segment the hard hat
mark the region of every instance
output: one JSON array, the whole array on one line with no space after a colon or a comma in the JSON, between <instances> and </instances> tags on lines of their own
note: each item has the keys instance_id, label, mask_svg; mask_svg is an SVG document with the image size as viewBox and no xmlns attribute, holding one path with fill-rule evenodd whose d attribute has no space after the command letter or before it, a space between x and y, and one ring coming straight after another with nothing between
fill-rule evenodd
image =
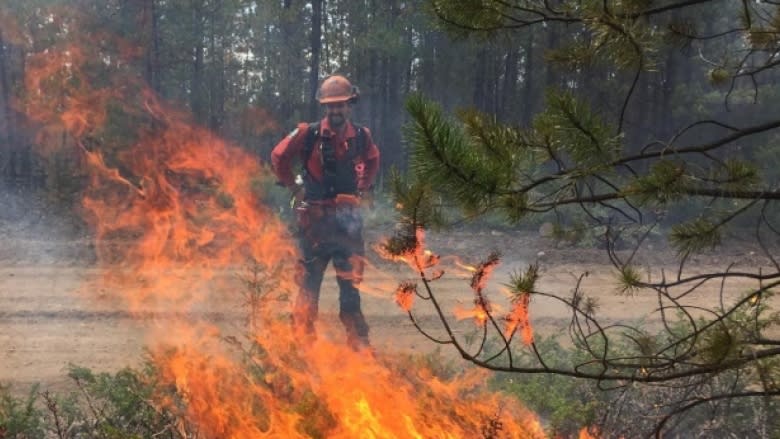
<instances>
[{"instance_id":1,"label":"hard hat","mask_svg":"<svg viewBox=\"0 0 780 439\"><path fill-rule=\"evenodd\" d=\"M349 101L355 101L359 96L359 92L358 88L354 86L344 77L340 75L330 75L322 82L315 98L322 104Z\"/></svg>"}]
</instances>

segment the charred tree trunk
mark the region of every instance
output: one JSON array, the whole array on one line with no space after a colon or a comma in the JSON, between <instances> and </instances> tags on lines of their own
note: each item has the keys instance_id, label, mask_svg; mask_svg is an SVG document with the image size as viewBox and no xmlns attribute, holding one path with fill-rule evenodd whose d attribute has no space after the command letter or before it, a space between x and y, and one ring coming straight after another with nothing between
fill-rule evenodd
<instances>
[{"instance_id":1,"label":"charred tree trunk","mask_svg":"<svg viewBox=\"0 0 780 439\"><path fill-rule=\"evenodd\" d=\"M311 58L309 84L310 84L309 99L309 115L310 119L314 120L318 118L319 110L319 105L316 96L319 84L320 62L320 58L322 47L322 5L322 0L314 0L312 3L312 25L310 37L311 49Z\"/></svg>"}]
</instances>

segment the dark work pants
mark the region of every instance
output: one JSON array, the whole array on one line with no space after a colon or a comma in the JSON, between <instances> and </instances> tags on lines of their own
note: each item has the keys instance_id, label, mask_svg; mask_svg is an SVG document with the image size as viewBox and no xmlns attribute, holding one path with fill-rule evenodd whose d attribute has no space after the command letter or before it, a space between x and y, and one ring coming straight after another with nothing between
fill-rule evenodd
<instances>
[{"instance_id":1,"label":"dark work pants","mask_svg":"<svg viewBox=\"0 0 780 439\"><path fill-rule=\"evenodd\" d=\"M333 207L311 206L299 213L299 234L302 257L301 264L301 288L294 305L293 314L294 326L305 336L314 336L314 323L317 317L319 296L324 273L331 260L336 271L339 289L340 319L346 330L348 342L353 346L368 343L368 328L361 310L361 303L358 287L363 275L364 242L362 234L363 222L358 207Z\"/></svg>"}]
</instances>

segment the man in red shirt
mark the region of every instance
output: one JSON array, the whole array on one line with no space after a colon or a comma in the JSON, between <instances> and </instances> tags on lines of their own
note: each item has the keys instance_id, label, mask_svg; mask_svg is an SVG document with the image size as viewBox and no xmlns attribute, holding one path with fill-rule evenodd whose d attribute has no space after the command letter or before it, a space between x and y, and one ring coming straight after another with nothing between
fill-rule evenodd
<instances>
[{"instance_id":1,"label":"man in red shirt","mask_svg":"<svg viewBox=\"0 0 780 439\"><path fill-rule=\"evenodd\" d=\"M335 268L339 287L340 319L346 330L348 344L356 350L369 346L368 327L362 314L358 287L363 273L364 243L362 233L363 222L360 210L360 197L372 188L379 166L379 151L367 128L355 125L350 120L352 105L358 98L358 91L344 76L334 75L323 80L316 99L325 107L325 116L321 121L311 124L302 123L272 150L272 165L280 184L289 188L300 202L297 207L300 244L302 255L302 271L301 288L293 307L293 322L299 336L309 338L315 336L314 325L317 316L319 295L324 272L331 259ZM294 160L300 160L303 167L303 185L298 184L292 170Z\"/></svg>"}]
</instances>

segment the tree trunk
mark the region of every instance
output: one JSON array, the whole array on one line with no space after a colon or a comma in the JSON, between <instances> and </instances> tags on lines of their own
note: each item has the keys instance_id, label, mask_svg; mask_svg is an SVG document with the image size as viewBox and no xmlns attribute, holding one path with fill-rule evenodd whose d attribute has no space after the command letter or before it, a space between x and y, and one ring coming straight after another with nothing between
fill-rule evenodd
<instances>
[{"instance_id":1,"label":"tree trunk","mask_svg":"<svg viewBox=\"0 0 780 439\"><path fill-rule=\"evenodd\" d=\"M279 94L277 100L284 116L285 123L290 124L308 119L309 115L309 84L310 76L306 71L309 65L306 59L306 53L308 49L308 44L301 44L309 34L309 29L300 25L307 21L306 12L302 2L292 2L291 10L282 12L282 47L278 57L283 59L281 72L278 79L279 87Z\"/></svg>"},{"instance_id":2,"label":"tree trunk","mask_svg":"<svg viewBox=\"0 0 780 439\"><path fill-rule=\"evenodd\" d=\"M139 21L139 13L142 12L139 8L139 2L136 0L119 0L119 15L121 32L123 33L125 37L138 43L139 32L138 19ZM145 8L145 3L141 7Z\"/></svg>"},{"instance_id":3,"label":"tree trunk","mask_svg":"<svg viewBox=\"0 0 780 439\"><path fill-rule=\"evenodd\" d=\"M435 74L436 36L434 31L427 31L424 35L421 45L421 61L419 79L420 80L419 87L420 91L430 97L434 94L435 88Z\"/></svg>"},{"instance_id":4,"label":"tree trunk","mask_svg":"<svg viewBox=\"0 0 780 439\"><path fill-rule=\"evenodd\" d=\"M11 107L9 100L10 96L8 76L8 63L6 57L5 42L0 28L0 98L3 100L0 103L1 120L0 118L0 133L4 133L0 139L0 182L4 181L8 176L8 171L10 167L10 156L9 152L13 144L13 133L14 127L12 122Z\"/></svg>"},{"instance_id":5,"label":"tree trunk","mask_svg":"<svg viewBox=\"0 0 780 439\"><path fill-rule=\"evenodd\" d=\"M545 72L545 88L550 88L558 85L558 73L553 68L553 64L547 61ZM547 30L546 50L551 50L558 46L559 37L558 34L558 29L554 26L550 26Z\"/></svg>"},{"instance_id":6,"label":"tree trunk","mask_svg":"<svg viewBox=\"0 0 780 439\"><path fill-rule=\"evenodd\" d=\"M401 142L401 120L399 114L399 110L402 106L400 94L402 90L402 81L404 69L404 64L398 56L390 56L388 60L389 64L386 69L388 77L387 90L388 98L386 108L384 112L386 122L385 125L385 134L383 139L385 150L389 152L385 165L393 165L398 167L402 161L402 152L400 148Z\"/></svg>"},{"instance_id":7,"label":"tree trunk","mask_svg":"<svg viewBox=\"0 0 780 439\"><path fill-rule=\"evenodd\" d=\"M492 88L492 111L497 117L501 112L503 101L502 95L504 86L506 81L505 78L505 68L506 62L505 57L506 55L503 51L497 44L494 50L493 61L494 78Z\"/></svg>"},{"instance_id":8,"label":"tree trunk","mask_svg":"<svg viewBox=\"0 0 780 439\"><path fill-rule=\"evenodd\" d=\"M389 55L383 54L380 59L377 80L380 101L377 105L378 110L378 138L381 143L385 145L389 129L389 117L390 109L389 105L390 97L390 92L391 60Z\"/></svg>"},{"instance_id":9,"label":"tree trunk","mask_svg":"<svg viewBox=\"0 0 780 439\"><path fill-rule=\"evenodd\" d=\"M147 74L149 83L153 89L159 94L161 91L160 64L160 39L158 22L160 21L157 13L156 0L148 0L148 5L151 24L151 53L147 52Z\"/></svg>"},{"instance_id":10,"label":"tree trunk","mask_svg":"<svg viewBox=\"0 0 780 439\"><path fill-rule=\"evenodd\" d=\"M325 61L324 64L326 68L325 74L329 73L330 67L329 62L331 59L331 47L329 46L328 29L328 17L327 0L321 0L322 4L322 33L325 37L323 38L322 45L322 56Z\"/></svg>"},{"instance_id":11,"label":"tree trunk","mask_svg":"<svg viewBox=\"0 0 780 439\"><path fill-rule=\"evenodd\" d=\"M224 59L226 51L225 43L227 39L225 34L224 27L223 0L217 0L211 19L210 39L211 69L211 79L209 82L209 128L213 131L218 133L221 131L224 121L225 93L225 66ZM217 41L217 35L221 37L218 45Z\"/></svg>"},{"instance_id":12,"label":"tree trunk","mask_svg":"<svg viewBox=\"0 0 780 439\"><path fill-rule=\"evenodd\" d=\"M413 47L413 29L411 25L406 28L406 44L409 49L409 55L406 60L405 70L404 91L404 95L409 95L411 91L412 83L414 75L414 67L415 57Z\"/></svg>"},{"instance_id":13,"label":"tree trunk","mask_svg":"<svg viewBox=\"0 0 780 439\"><path fill-rule=\"evenodd\" d=\"M310 37L311 49L311 58L309 84L310 84L309 101L309 116L311 120L317 120L319 113L319 105L316 96L319 84L320 62L320 58L322 47L322 43L321 39L322 33L322 0L312 0L312 25Z\"/></svg>"},{"instance_id":14,"label":"tree trunk","mask_svg":"<svg viewBox=\"0 0 780 439\"><path fill-rule=\"evenodd\" d=\"M534 92L536 77L535 72L536 64L534 61L535 54L534 45L534 32L529 30L526 44L524 52L523 96L522 103L522 110L521 121L524 126L529 126L531 122L534 113L536 98Z\"/></svg>"},{"instance_id":15,"label":"tree trunk","mask_svg":"<svg viewBox=\"0 0 780 439\"><path fill-rule=\"evenodd\" d=\"M482 48L477 48L477 56L475 59L474 70L475 72L472 93L472 105L478 110L483 111L485 110L486 98L485 93L487 61L487 52Z\"/></svg>"},{"instance_id":16,"label":"tree trunk","mask_svg":"<svg viewBox=\"0 0 780 439\"><path fill-rule=\"evenodd\" d=\"M203 123L205 119L203 96L204 53L203 34L203 13L202 9L203 5L202 1L191 2L193 13L193 32L192 36L194 44L193 51L192 78L190 94L190 99L191 109L198 123Z\"/></svg>"},{"instance_id":17,"label":"tree trunk","mask_svg":"<svg viewBox=\"0 0 780 439\"><path fill-rule=\"evenodd\" d=\"M504 80L501 88L499 109L498 114L499 119L505 122L516 122L515 106L514 105L516 98L518 74L518 50L510 44L504 59Z\"/></svg>"},{"instance_id":18,"label":"tree trunk","mask_svg":"<svg viewBox=\"0 0 780 439\"><path fill-rule=\"evenodd\" d=\"M369 102L368 117L370 127L378 133L381 131L381 126L378 109L380 105L377 98L381 96L379 82L377 79L379 67L379 61L376 51L371 51L369 55L369 60L368 79L367 83L369 88L373 93L373 99Z\"/></svg>"},{"instance_id":19,"label":"tree trunk","mask_svg":"<svg viewBox=\"0 0 780 439\"><path fill-rule=\"evenodd\" d=\"M2 111L2 120L0 120L0 128L4 128L0 132L5 134L4 139L0 137L0 141L5 141L6 146L11 145L12 137L12 131L14 127L11 120L11 113L12 109L10 103L10 86L8 78L8 63L6 59L5 41L2 32L0 28L0 98L2 98L2 103L0 103L0 111Z\"/></svg>"}]
</instances>

